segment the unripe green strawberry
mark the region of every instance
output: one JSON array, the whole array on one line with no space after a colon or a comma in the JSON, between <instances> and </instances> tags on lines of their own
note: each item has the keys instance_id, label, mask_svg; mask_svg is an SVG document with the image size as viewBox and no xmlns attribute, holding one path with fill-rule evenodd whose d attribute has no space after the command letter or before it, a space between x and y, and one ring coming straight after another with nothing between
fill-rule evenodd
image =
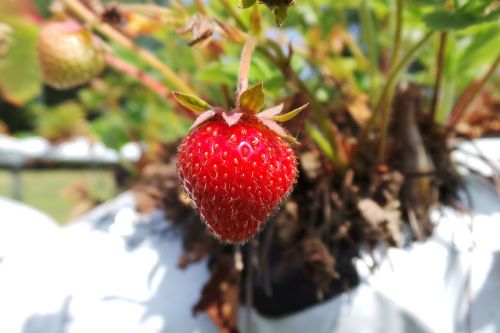
<instances>
[{"instance_id":1,"label":"unripe green strawberry","mask_svg":"<svg viewBox=\"0 0 500 333\"><path fill-rule=\"evenodd\" d=\"M48 85L61 90L73 88L88 82L94 77L100 74L105 66L104 52L102 48L95 40L90 32L74 21L65 21L63 22L56 22L45 25L40 32L37 48L40 63L45 81Z\"/></svg>"}]
</instances>

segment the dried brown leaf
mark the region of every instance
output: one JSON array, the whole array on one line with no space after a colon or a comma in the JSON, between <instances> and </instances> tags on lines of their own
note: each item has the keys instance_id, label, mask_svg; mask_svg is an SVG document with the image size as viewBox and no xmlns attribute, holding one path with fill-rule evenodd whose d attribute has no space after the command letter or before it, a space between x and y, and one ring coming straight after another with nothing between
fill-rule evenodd
<instances>
[{"instance_id":1,"label":"dried brown leaf","mask_svg":"<svg viewBox=\"0 0 500 333\"><path fill-rule=\"evenodd\" d=\"M188 43L189 46L193 46L202 42L210 40L214 32L214 24L213 20L207 17L200 14L196 14L190 18L185 28L179 29L178 33L183 35L191 32L192 36Z\"/></svg>"},{"instance_id":2,"label":"dried brown leaf","mask_svg":"<svg viewBox=\"0 0 500 333\"><path fill-rule=\"evenodd\" d=\"M474 138L486 136L496 135L500 134L500 99L494 95L494 88L489 89L485 89L480 98L476 98L475 102L472 103L464 117L457 125L456 130L470 138Z\"/></svg>"},{"instance_id":3,"label":"dried brown leaf","mask_svg":"<svg viewBox=\"0 0 500 333\"><path fill-rule=\"evenodd\" d=\"M318 237L310 237L302 240L302 248L305 264L305 274L310 280L317 284L319 295L322 295L329 287L333 279L338 279L339 275L335 270L335 259L323 241Z\"/></svg>"},{"instance_id":4,"label":"dried brown leaf","mask_svg":"<svg viewBox=\"0 0 500 333\"><path fill-rule=\"evenodd\" d=\"M404 240L401 231L402 223L399 202L394 201L384 207L381 206L373 200L368 198L365 198L358 201L357 207L363 217L373 229L377 231L386 244L390 246L401 246Z\"/></svg>"},{"instance_id":5,"label":"dried brown leaf","mask_svg":"<svg viewBox=\"0 0 500 333\"><path fill-rule=\"evenodd\" d=\"M368 105L368 95L359 95L352 100L347 103L347 109L349 113L356 123L361 127L366 125L371 116L372 112Z\"/></svg>"},{"instance_id":6,"label":"dried brown leaf","mask_svg":"<svg viewBox=\"0 0 500 333\"><path fill-rule=\"evenodd\" d=\"M321 172L322 168L322 164L320 158L320 154L318 150L309 150L299 155L300 164L305 174L308 179L313 180L317 179Z\"/></svg>"}]
</instances>

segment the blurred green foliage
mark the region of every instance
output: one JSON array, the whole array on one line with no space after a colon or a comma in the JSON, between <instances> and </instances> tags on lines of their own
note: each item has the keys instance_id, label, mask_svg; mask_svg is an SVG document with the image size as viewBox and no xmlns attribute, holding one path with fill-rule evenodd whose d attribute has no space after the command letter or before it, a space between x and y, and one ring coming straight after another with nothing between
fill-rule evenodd
<instances>
[{"instance_id":1,"label":"blurred green foliage","mask_svg":"<svg viewBox=\"0 0 500 333\"><path fill-rule=\"evenodd\" d=\"M82 106L75 102L65 102L52 107L47 107L43 108L39 103L37 106L38 120L36 129L39 134L49 140L61 140L87 134L87 126L85 112Z\"/></svg>"},{"instance_id":2,"label":"blurred green foliage","mask_svg":"<svg viewBox=\"0 0 500 333\"><path fill-rule=\"evenodd\" d=\"M0 60L0 88L2 99L0 116L7 117L7 108L30 116L2 119L11 129L23 128L51 139L83 134L92 135L111 147L118 148L129 141L173 141L187 133L190 121L175 111L174 106L145 88L133 78L110 69L89 85L66 94L61 94L49 99L55 93L42 85L35 49L38 26L29 17L24 6L8 11L0 6L0 21L9 24L13 29L13 43L5 58ZM283 53L287 53L287 44L280 41L290 41L295 49L291 66L320 103L332 108L345 102L354 95L366 94L370 105L374 105L387 78L396 29L395 0L345 0L341 1L321 0L300 1L289 9L287 18L282 28L278 29L269 10L260 10L263 19L264 35L277 42ZM403 23L400 57L409 49L429 30L448 31L441 97L438 107L438 121L444 123L458 96L472 81L480 76L498 55L500 40L499 7L491 0L412 0L404 2ZM231 99L236 86L241 45L222 40L220 35L215 36L221 48L217 56L201 46L188 47L186 37L180 35L168 24L135 42L150 50L190 85L199 95L214 105L231 106ZM280 68L258 51L252 60L251 83L265 82L268 105L273 105L293 94ZM431 87L435 82L438 39L436 35L432 42L425 45L402 79ZM116 55L161 81L161 76L145 64L136 54L110 41ZM208 15L237 26L224 6L224 1L213 0L206 3ZM252 9L237 9L237 0L233 4L243 25L251 26ZM36 0L36 9L44 18L49 16L49 0ZM197 12L194 2L184 1L185 6L191 15ZM14 119L27 121L24 127L15 124ZM318 131L317 136L327 141Z\"/></svg>"},{"instance_id":3,"label":"blurred green foliage","mask_svg":"<svg viewBox=\"0 0 500 333\"><path fill-rule=\"evenodd\" d=\"M0 10L0 21L9 25L12 29L13 33L11 37L12 42L5 56L0 59L0 88L3 98L15 104L23 104L28 102L37 97L41 92L42 78L38 63L36 51L36 41L38 33L38 26L26 19L19 17L10 17L6 15L2 15Z\"/></svg>"}]
</instances>

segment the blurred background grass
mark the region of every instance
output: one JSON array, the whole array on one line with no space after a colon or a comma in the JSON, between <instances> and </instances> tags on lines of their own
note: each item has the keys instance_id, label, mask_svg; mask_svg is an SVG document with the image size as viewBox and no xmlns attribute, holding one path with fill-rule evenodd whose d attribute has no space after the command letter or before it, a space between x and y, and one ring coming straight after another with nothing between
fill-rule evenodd
<instances>
[{"instance_id":1,"label":"blurred background grass","mask_svg":"<svg viewBox=\"0 0 500 333\"><path fill-rule=\"evenodd\" d=\"M113 196L116 192L116 188L112 171L108 170L97 170L65 169L47 170L44 169L40 170L26 170L21 172L22 186L22 201L27 204L41 210L50 215L61 224L66 224L75 205L70 189L77 184L83 185L88 189L91 196L104 200ZM12 179L11 172L7 170L0 170L0 196L12 198Z\"/></svg>"}]
</instances>

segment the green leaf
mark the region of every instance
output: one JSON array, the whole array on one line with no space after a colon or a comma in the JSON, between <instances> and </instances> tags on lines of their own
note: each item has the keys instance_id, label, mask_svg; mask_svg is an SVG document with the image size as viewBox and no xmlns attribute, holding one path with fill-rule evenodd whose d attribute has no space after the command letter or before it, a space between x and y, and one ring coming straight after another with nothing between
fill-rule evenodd
<instances>
[{"instance_id":1,"label":"green leaf","mask_svg":"<svg viewBox=\"0 0 500 333\"><path fill-rule=\"evenodd\" d=\"M208 110L213 109L213 107L203 100L193 95L183 93L179 92L173 92L174 95L179 102L181 104L185 107L192 111L196 113L202 113Z\"/></svg>"},{"instance_id":2,"label":"green leaf","mask_svg":"<svg viewBox=\"0 0 500 333\"><path fill-rule=\"evenodd\" d=\"M239 0L239 7L245 9L250 7L254 5L257 1L258 0Z\"/></svg>"},{"instance_id":3,"label":"green leaf","mask_svg":"<svg viewBox=\"0 0 500 333\"><path fill-rule=\"evenodd\" d=\"M273 10L275 21L278 27L281 27L287 17L288 5L280 5L280 6Z\"/></svg>"},{"instance_id":4,"label":"green leaf","mask_svg":"<svg viewBox=\"0 0 500 333\"><path fill-rule=\"evenodd\" d=\"M235 58L230 58L229 61L223 62L211 63L204 66L197 70L196 77L197 80L213 85L217 84L226 85L230 87L234 87L234 83L238 77L238 72L239 64Z\"/></svg>"},{"instance_id":5,"label":"green leaf","mask_svg":"<svg viewBox=\"0 0 500 333\"><path fill-rule=\"evenodd\" d=\"M359 12L361 31L361 39L366 44L368 59L368 68L367 73L369 78L371 94L377 96L381 87L381 83L379 78L380 74L380 69L377 64L379 63L379 54L381 53L379 40L380 32L375 24L376 20L372 13L371 6L372 2L368 2L368 0L362 0L360 5Z\"/></svg>"},{"instance_id":6,"label":"green leaf","mask_svg":"<svg viewBox=\"0 0 500 333\"><path fill-rule=\"evenodd\" d=\"M458 30L466 28L473 25L494 21L500 17L500 8L499 8L483 16L479 12L459 11L451 12L442 10L436 11L428 14L423 17L423 20L429 28L440 31L447 30Z\"/></svg>"},{"instance_id":7,"label":"green leaf","mask_svg":"<svg viewBox=\"0 0 500 333\"><path fill-rule=\"evenodd\" d=\"M103 142L108 147L115 149L119 149L128 142L131 142L128 133L130 129L127 125L124 115L116 110L110 110L93 121L90 125L90 129L93 134L98 136L99 140Z\"/></svg>"},{"instance_id":8,"label":"green leaf","mask_svg":"<svg viewBox=\"0 0 500 333\"><path fill-rule=\"evenodd\" d=\"M258 112L263 108L265 101L265 95L262 81L244 91L241 95L239 101L240 110L247 113L254 114Z\"/></svg>"},{"instance_id":9,"label":"green leaf","mask_svg":"<svg viewBox=\"0 0 500 333\"><path fill-rule=\"evenodd\" d=\"M426 5L424 6L435 5L442 5L444 4L446 0L414 0L409 3L411 5L416 5L421 6Z\"/></svg>"},{"instance_id":10,"label":"green leaf","mask_svg":"<svg viewBox=\"0 0 500 333\"><path fill-rule=\"evenodd\" d=\"M479 13L482 12L487 9L487 8L494 2L498 0L476 0L472 1L469 1L465 3L460 7L460 11L475 12Z\"/></svg>"},{"instance_id":11,"label":"green leaf","mask_svg":"<svg viewBox=\"0 0 500 333\"><path fill-rule=\"evenodd\" d=\"M462 78L457 82L459 91L464 88L473 77L477 77L477 75L485 65L493 62L498 53L498 46L500 43L500 26L495 24L495 25L469 36L471 36L470 44L464 49L458 51L457 58L457 73Z\"/></svg>"},{"instance_id":12,"label":"green leaf","mask_svg":"<svg viewBox=\"0 0 500 333\"><path fill-rule=\"evenodd\" d=\"M309 105L308 103L304 105L285 114L276 116L270 119L280 122L285 122L292 119L296 116L308 106Z\"/></svg>"},{"instance_id":13,"label":"green leaf","mask_svg":"<svg viewBox=\"0 0 500 333\"><path fill-rule=\"evenodd\" d=\"M46 19L52 16L52 12L50 10L50 5L52 1L53 0L35 0L32 2L34 2L36 9L41 16Z\"/></svg>"},{"instance_id":14,"label":"green leaf","mask_svg":"<svg viewBox=\"0 0 500 333\"><path fill-rule=\"evenodd\" d=\"M38 116L37 131L41 136L49 140L61 140L82 135L87 133L87 125L85 111L81 105L75 102L66 102L41 111Z\"/></svg>"},{"instance_id":15,"label":"green leaf","mask_svg":"<svg viewBox=\"0 0 500 333\"><path fill-rule=\"evenodd\" d=\"M41 93L42 85L42 77L38 62L37 56L36 45L38 33L38 27L27 19L23 19L19 17L13 18L5 17L0 16L0 21L4 22L12 27L13 32L12 36L12 42L5 56L0 61L0 92L4 98L14 104L21 105L33 99Z\"/></svg>"}]
</instances>

